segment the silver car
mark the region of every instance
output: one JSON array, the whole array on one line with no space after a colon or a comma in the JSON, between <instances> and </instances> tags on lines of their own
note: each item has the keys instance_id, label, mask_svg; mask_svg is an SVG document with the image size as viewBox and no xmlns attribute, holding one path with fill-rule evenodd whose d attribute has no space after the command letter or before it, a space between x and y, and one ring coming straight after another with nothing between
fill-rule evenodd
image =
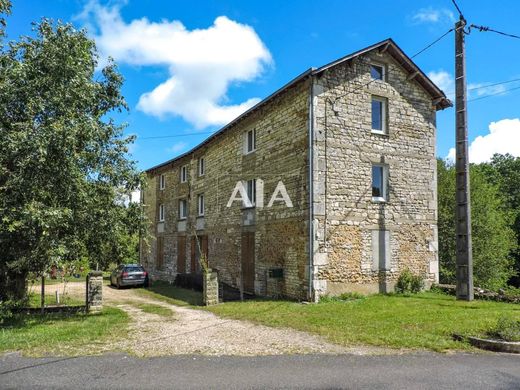
<instances>
[{"instance_id":1,"label":"silver car","mask_svg":"<svg viewBox=\"0 0 520 390\"><path fill-rule=\"evenodd\" d=\"M122 264L117 267L111 274L110 279L110 284L119 288L125 286L135 286L137 285L147 287L148 285L148 274L145 270L143 266L138 264Z\"/></svg>"}]
</instances>

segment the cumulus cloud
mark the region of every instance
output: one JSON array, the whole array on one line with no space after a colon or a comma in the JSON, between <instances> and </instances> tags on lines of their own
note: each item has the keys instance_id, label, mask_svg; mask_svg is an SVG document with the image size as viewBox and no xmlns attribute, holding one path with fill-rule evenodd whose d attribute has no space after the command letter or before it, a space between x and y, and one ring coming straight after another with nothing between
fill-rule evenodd
<instances>
[{"instance_id":1,"label":"cumulus cloud","mask_svg":"<svg viewBox=\"0 0 520 390\"><path fill-rule=\"evenodd\" d=\"M442 22L447 22L454 23L455 19L453 12L449 10L444 8L440 9L435 9L431 7L419 9L415 14L411 16L412 23L419 24L427 23L434 24Z\"/></svg>"},{"instance_id":2,"label":"cumulus cloud","mask_svg":"<svg viewBox=\"0 0 520 390\"><path fill-rule=\"evenodd\" d=\"M94 38L103 57L112 56L117 62L140 66L164 66L168 71L168 78L151 90L144 93L140 96L137 108L145 113L161 118L170 115L181 117L198 128L214 125L224 125L261 100L254 97L238 104L226 104L228 90L231 84L250 81L258 77L272 61L271 54L254 30L250 26L236 22L224 16L217 17L211 26L205 28L189 30L179 21L175 20L150 21L146 18L136 19L127 22L122 18L119 5L110 7L104 6L95 1L90 1L78 17L94 31Z\"/></svg>"},{"instance_id":3,"label":"cumulus cloud","mask_svg":"<svg viewBox=\"0 0 520 390\"><path fill-rule=\"evenodd\" d=\"M441 69L442 70L436 71L430 71L427 75L440 89L446 93L449 98L452 98L449 95L455 88L454 80L451 74Z\"/></svg>"},{"instance_id":4,"label":"cumulus cloud","mask_svg":"<svg viewBox=\"0 0 520 390\"><path fill-rule=\"evenodd\" d=\"M508 153L516 157L520 157L520 118L513 119L505 119L495 122L491 122L489 126L489 133L483 136L479 136L469 145L469 158L471 163L480 163L489 161L494 153L504 154ZM451 147L446 159L452 162L455 160L455 149Z\"/></svg>"},{"instance_id":5,"label":"cumulus cloud","mask_svg":"<svg viewBox=\"0 0 520 390\"><path fill-rule=\"evenodd\" d=\"M167 150L168 152L177 153L185 151L189 144L183 141L181 141L174 144L169 148Z\"/></svg>"}]
</instances>

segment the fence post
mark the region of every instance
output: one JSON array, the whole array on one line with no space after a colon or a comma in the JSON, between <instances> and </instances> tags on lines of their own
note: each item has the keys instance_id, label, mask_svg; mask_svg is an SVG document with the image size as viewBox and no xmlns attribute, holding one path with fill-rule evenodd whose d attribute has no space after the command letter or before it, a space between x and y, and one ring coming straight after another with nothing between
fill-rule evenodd
<instances>
[{"instance_id":1,"label":"fence post","mask_svg":"<svg viewBox=\"0 0 520 390\"><path fill-rule=\"evenodd\" d=\"M218 276L217 272L213 272L210 268L209 270L203 271L203 302L206 306L218 304L219 300L219 289Z\"/></svg>"},{"instance_id":2,"label":"fence post","mask_svg":"<svg viewBox=\"0 0 520 390\"><path fill-rule=\"evenodd\" d=\"M102 271L92 271L87 275L86 298L86 308L87 312L92 311L101 311L103 303L102 299L103 279Z\"/></svg>"}]
</instances>

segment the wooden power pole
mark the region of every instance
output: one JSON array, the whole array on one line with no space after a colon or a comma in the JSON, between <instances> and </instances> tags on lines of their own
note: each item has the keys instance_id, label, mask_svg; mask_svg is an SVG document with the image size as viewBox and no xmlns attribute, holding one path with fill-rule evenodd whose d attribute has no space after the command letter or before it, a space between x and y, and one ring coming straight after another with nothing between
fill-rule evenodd
<instances>
[{"instance_id":1,"label":"wooden power pole","mask_svg":"<svg viewBox=\"0 0 520 390\"><path fill-rule=\"evenodd\" d=\"M471 223L470 192L468 145L466 81L465 48L465 31L466 21L462 15L455 26L455 60L456 94L456 209L456 272L457 284L456 293L457 299L470 301L474 299Z\"/></svg>"}]
</instances>

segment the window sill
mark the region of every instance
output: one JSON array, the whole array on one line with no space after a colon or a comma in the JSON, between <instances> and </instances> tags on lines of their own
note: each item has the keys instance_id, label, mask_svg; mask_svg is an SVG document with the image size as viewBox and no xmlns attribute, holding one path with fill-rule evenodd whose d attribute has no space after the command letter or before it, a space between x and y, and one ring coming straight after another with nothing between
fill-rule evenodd
<instances>
[{"instance_id":1,"label":"window sill","mask_svg":"<svg viewBox=\"0 0 520 390\"><path fill-rule=\"evenodd\" d=\"M244 156L246 156L253 155L256 151L256 149L253 150L248 152L244 152Z\"/></svg>"},{"instance_id":2,"label":"window sill","mask_svg":"<svg viewBox=\"0 0 520 390\"><path fill-rule=\"evenodd\" d=\"M371 134L375 134L376 135L389 137L389 136L388 132L382 131L380 130L376 130L372 129L371 132Z\"/></svg>"},{"instance_id":3,"label":"window sill","mask_svg":"<svg viewBox=\"0 0 520 390\"><path fill-rule=\"evenodd\" d=\"M200 219L205 217L205 215L199 215L195 218Z\"/></svg>"},{"instance_id":4,"label":"window sill","mask_svg":"<svg viewBox=\"0 0 520 390\"><path fill-rule=\"evenodd\" d=\"M388 203L388 202L385 198L381 197L372 197L372 203Z\"/></svg>"},{"instance_id":5,"label":"window sill","mask_svg":"<svg viewBox=\"0 0 520 390\"><path fill-rule=\"evenodd\" d=\"M183 218L179 218L178 221L186 221L187 219L187 217L181 217Z\"/></svg>"},{"instance_id":6,"label":"window sill","mask_svg":"<svg viewBox=\"0 0 520 390\"><path fill-rule=\"evenodd\" d=\"M241 210L249 210L256 209L256 205L251 206L247 207L248 206L241 207Z\"/></svg>"}]
</instances>

